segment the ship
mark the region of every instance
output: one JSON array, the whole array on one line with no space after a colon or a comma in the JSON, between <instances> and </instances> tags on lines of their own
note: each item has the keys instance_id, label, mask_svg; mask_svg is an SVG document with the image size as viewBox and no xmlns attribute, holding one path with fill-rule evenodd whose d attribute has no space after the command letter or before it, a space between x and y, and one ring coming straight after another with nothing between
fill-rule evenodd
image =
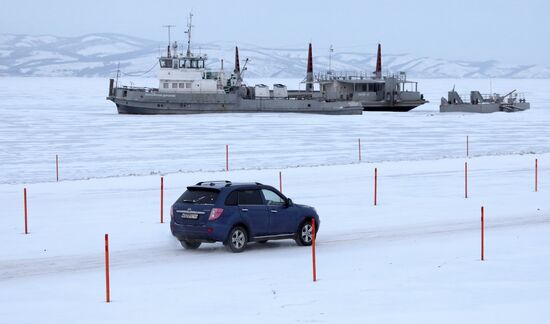
<instances>
[{"instance_id":1,"label":"ship","mask_svg":"<svg viewBox=\"0 0 550 324\"><path fill-rule=\"evenodd\" d=\"M225 76L222 59L220 70L215 71L206 67L207 54L194 54L191 49L192 21L193 16L191 13L187 22L187 52L179 54L177 42L172 43L169 38L166 54L160 57L158 61L160 66L158 74L159 88L153 88L118 85L118 72L116 80L110 78L109 91L107 99L115 103L119 114L140 114L144 115L163 114L243 113L302 113L336 115L361 115L363 110L361 103L346 99L328 100L321 96L312 96L313 86L305 96L291 96L286 86L281 84L274 84L271 90L268 85L262 84L247 86L243 80L243 73L246 69L247 59L241 71L240 65L238 47L235 48L235 67L229 78ZM308 66L311 66L311 43L310 54Z\"/></svg>"},{"instance_id":2,"label":"ship","mask_svg":"<svg viewBox=\"0 0 550 324\"><path fill-rule=\"evenodd\" d=\"M304 82L306 83L306 91L291 91L289 96L302 97L310 95L314 98L322 98L328 101L334 101L347 100L361 103L364 111L373 111L406 112L428 102L418 90L418 82L412 81L407 79L406 72L400 72L396 74L387 73L386 75L382 75L382 63L381 44L378 44L376 66L374 72L359 72L333 71L330 67L330 56L329 59L329 70L314 75L311 63L311 45L310 43L308 62L307 76ZM319 91L313 91L313 83L318 84Z\"/></svg>"},{"instance_id":3,"label":"ship","mask_svg":"<svg viewBox=\"0 0 550 324\"><path fill-rule=\"evenodd\" d=\"M449 91L447 98L441 97L440 112L465 112L482 113L505 112L516 112L530 109L530 103L526 101L525 97L522 93L518 93L516 89L502 96L498 94L482 94L478 91L471 91L469 95L460 95L453 87L453 90Z\"/></svg>"}]
</instances>

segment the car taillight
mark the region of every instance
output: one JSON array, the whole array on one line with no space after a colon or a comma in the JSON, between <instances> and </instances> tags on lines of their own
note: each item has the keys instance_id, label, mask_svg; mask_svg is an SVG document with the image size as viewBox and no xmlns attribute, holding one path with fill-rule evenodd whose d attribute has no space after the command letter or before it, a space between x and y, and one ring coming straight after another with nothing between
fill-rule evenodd
<instances>
[{"instance_id":1,"label":"car taillight","mask_svg":"<svg viewBox=\"0 0 550 324\"><path fill-rule=\"evenodd\" d=\"M211 220L215 220L219 218L223 212L223 209L221 208L213 208L209 216L208 220L213 221Z\"/></svg>"}]
</instances>

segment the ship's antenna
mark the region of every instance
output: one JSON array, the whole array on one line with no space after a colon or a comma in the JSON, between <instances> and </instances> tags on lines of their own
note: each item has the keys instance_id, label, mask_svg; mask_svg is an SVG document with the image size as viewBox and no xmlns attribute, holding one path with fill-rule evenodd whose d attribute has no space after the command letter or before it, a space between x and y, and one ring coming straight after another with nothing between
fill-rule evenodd
<instances>
[{"instance_id":1,"label":"ship's antenna","mask_svg":"<svg viewBox=\"0 0 550 324\"><path fill-rule=\"evenodd\" d=\"M332 61L332 55L334 51L333 45L331 43L329 50L329 72L332 73L331 71L332 71L331 63Z\"/></svg>"},{"instance_id":2,"label":"ship's antenna","mask_svg":"<svg viewBox=\"0 0 550 324\"><path fill-rule=\"evenodd\" d=\"M184 32L188 35L188 43L187 52L187 56L191 56L191 41L192 31L192 27L194 27L192 24L192 20L193 14L191 13L190 12L189 17L187 23L187 31Z\"/></svg>"},{"instance_id":3,"label":"ship's antenna","mask_svg":"<svg viewBox=\"0 0 550 324\"><path fill-rule=\"evenodd\" d=\"M164 28L167 28L168 32L168 42L167 53L167 57L171 57L170 49L171 43L171 28L176 27L175 25L163 25Z\"/></svg>"}]
</instances>

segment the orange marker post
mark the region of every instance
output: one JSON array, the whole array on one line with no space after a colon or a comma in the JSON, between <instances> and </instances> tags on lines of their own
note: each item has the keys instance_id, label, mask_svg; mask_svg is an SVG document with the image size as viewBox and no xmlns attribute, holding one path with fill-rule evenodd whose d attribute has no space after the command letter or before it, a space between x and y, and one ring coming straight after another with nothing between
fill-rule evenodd
<instances>
[{"instance_id":1,"label":"orange marker post","mask_svg":"<svg viewBox=\"0 0 550 324\"><path fill-rule=\"evenodd\" d=\"M160 222L162 225L163 221L163 196L164 184L164 180L163 176L161 176L160 193Z\"/></svg>"},{"instance_id":2,"label":"orange marker post","mask_svg":"<svg viewBox=\"0 0 550 324\"><path fill-rule=\"evenodd\" d=\"M359 137L358 142L358 157L360 163L362 159L361 150L361 140Z\"/></svg>"},{"instance_id":3,"label":"orange marker post","mask_svg":"<svg viewBox=\"0 0 550 324\"><path fill-rule=\"evenodd\" d=\"M315 248L316 242L315 244L316 235L315 224L315 220L313 217L312 219L312 261L313 281L316 282L316 255Z\"/></svg>"},{"instance_id":4,"label":"orange marker post","mask_svg":"<svg viewBox=\"0 0 550 324\"><path fill-rule=\"evenodd\" d=\"M56 180L58 183L59 179L59 165L58 156L56 153Z\"/></svg>"},{"instance_id":5,"label":"orange marker post","mask_svg":"<svg viewBox=\"0 0 550 324\"><path fill-rule=\"evenodd\" d=\"M484 209L482 205L481 208L481 261L485 260L485 232L484 215Z\"/></svg>"},{"instance_id":6,"label":"orange marker post","mask_svg":"<svg viewBox=\"0 0 550 324\"><path fill-rule=\"evenodd\" d=\"M105 234L105 263L106 283L106 302L110 304L110 288L109 269L109 255L108 238L108 234Z\"/></svg>"},{"instance_id":7,"label":"orange marker post","mask_svg":"<svg viewBox=\"0 0 550 324\"><path fill-rule=\"evenodd\" d=\"M377 206L377 173L378 175L377 171L377 168L375 168L374 181L374 206Z\"/></svg>"},{"instance_id":8,"label":"orange marker post","mask_svg":"<svg viewBox=\"0 0 550 324\"><path fill-rule=\"evenodd\" d=\"M280 190L281 194L283 192L282 185L282 173L283 172L279 171L279 178Z\"/></svg>"},{"instance_id":9,"label":"orange marker post","mask_svg":"<svg viewBox=\"0 0 550 324\"><path fill-rule=\"evenodd\" d=\"M538 192L538 159L535 159L535 192Z\"/></svg>"},{"instance_id":10,"label":"orange marker post","mask_svg":"<svg viewBox=\"0 0 550 324\"><path fill-rule=\"evenodd\" d=\"M468 165L466 161L465 164L464 168L465 184L465 198L468 198Z\"/></svg>"},{"instance_id":11,"label":"orange marker post","mask_svg":"<svg viewBox=\"0 0 550 324\"><path fill-rule=\"evenodd\" d=\"M228 156L228 146L226 143L226 171L229 171Z\"/></svg>"},{"instance_id":12,"label":"orange marker post","mask_svg":"<svg viewBox=\"0 0 550 324\"><path fill-rule=\"evenodd\" d=\"M27 212L28 214L27 205L27 190L28 189L24 188L24 228L25 234L29 234L28 229Z\"/></svg>"}]
</instances>

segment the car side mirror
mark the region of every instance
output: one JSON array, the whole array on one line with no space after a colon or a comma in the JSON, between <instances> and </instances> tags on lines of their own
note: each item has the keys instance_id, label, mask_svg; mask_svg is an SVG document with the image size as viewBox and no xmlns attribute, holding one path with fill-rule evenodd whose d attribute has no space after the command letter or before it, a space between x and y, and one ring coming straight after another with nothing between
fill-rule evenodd
<instances>
[{"instance_id":1,"label":"car side mirror","mask_svg":"<svg viewBox=\"0 0 550 324\"><path fill-rule=\"evenodd\" d=\"M289 197L286 202L286 207L290 207L293 206L293 202Z\"/></svg>"}]
</instances>

